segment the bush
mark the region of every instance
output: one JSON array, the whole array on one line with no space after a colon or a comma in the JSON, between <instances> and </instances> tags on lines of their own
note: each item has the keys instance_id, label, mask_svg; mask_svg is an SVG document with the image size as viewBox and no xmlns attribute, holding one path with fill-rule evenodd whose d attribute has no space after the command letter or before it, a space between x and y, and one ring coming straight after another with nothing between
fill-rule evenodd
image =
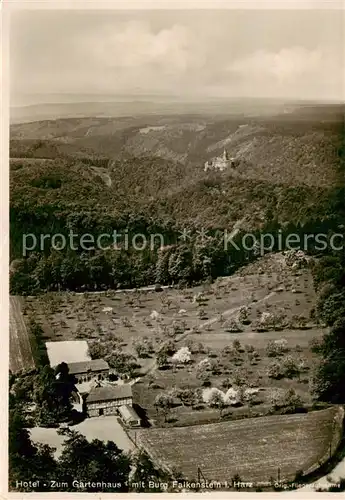
<instances>
[{"instance_id":1,"label":"bush","mask_svg":"<svg viewBox=\"0 0 345 500\"><path fill-rule=\"evenodd\" d=\"M300 373L301 369L299 363L294 360L291 356L286 356L283 360L283 362L284 376L288 378L292 378Z\"/></svg>"},{"instance_id":2,"label":"bush","mask_svg":"<svg viewBox=\"0 0 345 500\"><path fill-rule=\"evenodd\" d=\"M286 318L284 313L277 312L275 313L271 313L265 310L261 315L260 319L256 321L255 325L256 331L265 331L274 329L275 330L280 330L285 326L286 322Z\"/></svg>"},{"instance_id":3,"label":"bush","mask_svg":"<svg viewBox=\"0 0 345 500\"><path fill-rule=\"evenodd\" d=\"M277 361L274 361L270 363L267 369L267 375L269 378L278 379L283 378L284 375L283 374L282 370L281 363Z\"/></svg>"},{"instance_id":4,"label":"bush","mask_svg":"<svg viewBox=\"0 0 345 500\"><path fill-rule=\"evenodd\" d=\"M281 391L280 391L277 389L272 389L268 397L268 400L271 406L274 411L278 409L281 406L283 397L282 396Z\"/></svg>"},{"instance_id":5,"label":"bush","mask_svg":"<svg viewBox=\"0 0 345 500\"><path fill-rule=\"evenodd\" d=\"M303 403L301 397L296 393L294 389L291 389L287 390L282 399L282 406L284 409L284 413L295 413L303 408Z\"/></svg>"},{"instance_id":6,"label":"bush","mask_svg":"<svg viewBox=\"0 0 345 500\"><path fill-rule=\"evenodd\" d=\"M221 408L224 404L224 393L218 389L214 387L210 389L205 389L204 393L203 394L203 401L209 405L211 407L216 407Z\"/></svg>"},{"instance_id":7,"label":"bush","mask_svg":"<svg viewBox=\"0 0 345 500\"><path fill-rule=\"evenodd\" d=\"M266 347L266 352L267 356L272 357L282 356L283 355L288 351L287 342L285 339L279 339L281 340L269 341Z\"/></svg>"},{"instance_id":8,"label":"bush","mask_svg":"<svg viewBox=\"0 0 345 500\"><path fill-rule=\"evenodd\" d=\"M292 378L295 376L300 374L301 369L298 363L290 356L286 356L286 357L280 360L275 360L268 365L267 374L270 378L278 379L283 378Z\"/></svg>"},{"instance_id":9,"label":"bush","mask_svg":"<svg viewBox=\"0 0 345 500\"><path fill-rule=\"evenodd\" d=\"M282 392L276 389L271 391L271 393L269 397L269 401L274 412L279 410L283 414L287 414L294 413L302 411L308 411L304 409L303 402L300 396L296 393L294 389L289 389L282 394Z\"/></svg>"},{"instance_id":10,"label":"bush","mask_svg":"<svg viewBox=\"0 0 345 500\"><path fill-rule=\"evenodd\" d=\"M238 386L243 386L248 385L249 381L249 374L247 369L243 368L235 368L235 369L232 374L231 378L233 385Z\"/></svg>"},{"instance_id":11,"label":"bush","mask_svg":"<svg viewBox=\"0 0 345 500\"><path fill-rule=\"evenodd\" d=\"M150 356L154 351L152 341L145 337L141 339L135 339L133 342L133 346L139 358L146 358Z\"/></svg>"},{"instance_id":12,"label":"bush","mask_svg":"<svg viewBox=\"0 0 345 500\"><path fill-rule=\"evenodd\" d=\"M290 323L291 328L300 329L306 329L310 328L310 324L308 327L308 318L302 314L300 315L293 315L293 316ZM299 303L297 304L297 300L296 302L296 306L297 305L301 305Z\"/></svg>"},{"instance_id":13,"label":"bush","mask_svg":"<svg viewBox=\"0 0 345 500\"><path fill-rule=\"evenodd\" d=\"M179 399L183 404L187 406L191 406L197 404L199 399L198 391L190 388L180 389L181 388L176 388L169 391L169 395L173 398L175 399Z\"/></svg>"},{"instance_id":14,"label":"bush","mask_svg":"<svg viewBox=\"0 0 345 500\"><path fill-rule=\"evenodd\" d=\"M233 342L233 349L238 352L243 352L243 349L239 340L237 339L236 338Z\"/></svg>"},{"instance_id":15,"label":"bush","mask_svg":"<svg viewBox=\"0 0 345 500\"><path fill-rule=\"evenodd\" d=\"M247 307L243 306L244 307L241 307L238 318L238 321L244 325L247 325L251 323L251 321L249 317L249 311Z\"/></svg>"},{"instance_id":16,"label":"bush","mask_svg":"<svg viewBox=\"0 0 345 500\"><path fill-rule=\"evenodd\" d=\"M177 351L176 350L175 344L173 340L168 340L166 341L165 341L159 346L158 351L159 353L163 353L168 356L174 355L173 354Z\"/></svg>"},{"instance_id":17,"label":"bush","mask_svg":"<svg viewBox=\"0 0 345 500\"><path fill-rule=\"evenodd\" d=\"M197 365L197 377L200 378L203 373L207 371L211 371L212 369L212 362L208 359L210 358L204 358L204 359L200 361Z\"/></svg>"},{"instance_id":18,"label":"bush","mask_svg":"<svg viewBox=\"0 0 345 500\"><path fill-rule=\"evenodd\" d=\"M243 331L242 329L237 322L234 319L230 319L225 322L224 327L225 331L232 333L239 333Z\"/></svg>"},{"instance_id":19,"label":"bush","mask_svg":"<svg viewBox=\"0 0 345 500\"><path fill-rule=\"evenodd\" d=\"M212 364L211 373L216 376L220 375L222 372L222 368L219 362L215 361L213 361Z\"/></svg>"},{"instance_id":20,"label":"bush","mask_svg":"<svg viewBox=\"0 0 345 500\"><path fill-rule=\"evenodd\" d=\"M181 347L172 357L172 362L185 364L190 362L191 360L191 353L188 347Z\"/></svg>"}]
</instances>

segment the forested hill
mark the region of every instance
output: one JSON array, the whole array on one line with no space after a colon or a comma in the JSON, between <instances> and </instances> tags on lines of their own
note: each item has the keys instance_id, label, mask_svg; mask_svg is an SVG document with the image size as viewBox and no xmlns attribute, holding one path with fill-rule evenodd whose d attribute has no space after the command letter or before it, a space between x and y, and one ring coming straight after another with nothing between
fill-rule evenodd
<instances>
[{"instance_id":1,"label":"forested hill","mask_svg":"<svg viewBox=\"0 0 345 500\"><path fill-rule=\"evenodd\" d=\"M112 164L111 169L99 169L79 161L75 162L60 160L25 160L11 164L11 208L16 215L12 222L16 224L19 217L43 217L45 212L49 218L52 214L92 213L101 220L106 220L116 226L116 222L123 219L122 227L128 217L144 217L158 221L172 221L180 227L197 223L209 228L230 228L241 218L243 227L257 229L269 219L277 219L282 225L290 222L303 224L312 219L329 219L336 213L340 186L328 187L313 187L305 185L290 186L234 176L231 172L221 173L206 173L201 170L197 175L188 175L187 168L182 165L158 158L134 158L130 160L117 161ZM37 230L40 226L31 227L32 221L27 229ZM112 183L107 183L109 177Z\"/></svg>"},{"instance_id":2,"label":"forested hill","mask_svg":"<svg viewBox=\"0 0 345 500\"><path fill-rule=\"evenodd\" d=\"M158 157L188 166L194 165L196 176L207 160L222 153L224 148L240 163L238 172L245 177L293 185L301 183L315 186L328 185L334 183L334 173L338 166L343 145L344 107L311 107L273 117L254 117L236 116L227 118L223 115L213 116L209 115L149 116L110 118L81 118L52 120L13 125L11 129L11 157L56 158L87 159L99 166L108 164L108 160L148 157Z\"/></svg>"},{"instance_id":3,"label":"forested hill","mask_svg":"<svg viewBox=\"0 0 345 500\"><path fill-rule=\"evenodd\" d=\"M16 260L12 267L12 290L16 292L61 287L74 288L124 285L135 286L160 281L195 280L230 272L218 241L209 241L206 253L211 265L201 268L193 240L190 248L177 247L163 258L160 252L87 252L36 252L22 258L22 233L46 234L75 232L98 234L126 228L132 233L162 232L168 243L176 243L178 231L184 228L202 227L216 235L216 230L231 229L236 222L243 231L258 231L273 227L321 228L325 230L340 224L343 219L343 145L342 124L334 114L321 120L320 113L315 116L280 117L273 119L213 118L209 116L149 117L113 119L104 118L72 119L29 123L13 126L11 132L11 257ZM204 162L221 153L225 146L236 160L236 168L222 172L203 172ZM240 262L249 256L235 256Z\"/></svg>"}]
</instances>

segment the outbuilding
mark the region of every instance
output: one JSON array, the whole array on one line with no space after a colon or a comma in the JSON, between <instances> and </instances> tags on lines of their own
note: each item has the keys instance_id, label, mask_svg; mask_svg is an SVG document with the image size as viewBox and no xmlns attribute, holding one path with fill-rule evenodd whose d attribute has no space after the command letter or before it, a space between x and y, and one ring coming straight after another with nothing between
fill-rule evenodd
<instances>
[{"instance_id":1,"label":"outbuilding","mask_svg":"<svg viewBox=\"0 0 345 500\"><path fill-rule=\"evenodd\" d=\"M124 406L119 407L119 414L124 424L133 427L137 427L141 426L141 420L132 406L126 405L122 405Z\"/></svg>"}]
</instances>

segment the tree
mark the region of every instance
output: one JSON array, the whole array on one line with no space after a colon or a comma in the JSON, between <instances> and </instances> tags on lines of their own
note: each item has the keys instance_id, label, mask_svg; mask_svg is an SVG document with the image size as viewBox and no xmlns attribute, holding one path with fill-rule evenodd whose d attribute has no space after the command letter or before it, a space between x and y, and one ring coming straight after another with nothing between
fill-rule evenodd
<instances>
[{"instance_id":1,"label":"tree","mask_svg":"<svg viewBox=\"0 0 345 500\"><path fill-rule=\"evenodd\" d=\"M45 366L40 372L35 382L34 393L34 399L37 404L38 412L38 418L41 424L47 426L70 419L72 410L71 396L73 389L73 383L63 379L61 380L56 378L54 370L48 366Z\"/></svg>"},{"instance_id":2,"label":"tree","mask_svg":"<svg viewBox=\"0 0 345 500\"><path fill-rule=\"evenodd\" d=\"M167 416L173 406L173 398L168 394L167 394L162 393L157 395L155 399L154 405L155 407L158 412L158 408L163 414L165 423L167 420Z\"/></svg>"},{"instance_id":3,"label":"tree","mask_svg":"<svg viewBox=\"0 0 345 500\"><path fill-rule=\"evenodd\" d=\"M287 345L287 341L284 339L280 339L282 340L277 340L273 341L273 340L269 341L266 347L266 352L267 356L272 357L276 357L281 356L286 352L288 351Z\"/></svg>"},{"instance_id":4,"label":"tree","mask_svg":"<svg viewBox=\"0 0 345 500\"><path fill-rule=\"evenodd\" d=\"M236 338L233 342L233 349L238 352L240 352L242 349L240 341L237 339Z\"/></svg>"},{"instance_id":5,"label":"tree","mask_svg":"<svg viewBox=\"0 0 345 500\"><path fill-rule=\"evenodd\" d=\"M34 386L36 378L36 372L31 374L26 374L22 376L18 376L14 379L11 387L10 388L10 394L14 395L16 400L16 404L32 403L33 400Z\"/></svg>"},{"instance_id":6,"label":"tree","mask_svg":"<svg viewBox=\"0 0 345 500\"><path fill-rule=\"evenodd\" d=\"M327 325L331 326L340 318L345 316L345 292L343 289L333 288L331 293L325 296L321 295L318 300L317 307L317 312L319 316Z\"/></svg>"},{"instance_id":7,"label":"tree","mask_svg":"<svg viewBox=\"0 0 345 500\"><path fill-rule=\"evenodd\" d=\"M172 357L172 361L176 363L181 363L185 364L190 362L191 360L191 353L188 347L186 345L185 347L181 347Z\"/></svg>"},{"instance_id":8,"label":"tree","mask_svg":"<svg viewBox=\"0 0 345 500\"><path fill-rule=\"evenodd\" d=\"M219 410L221 415L222 409L223 409L225 405L224 400L224 394L220 391L215 388L213 388L217 390L210 390L212 391L209 398L208 403L211 407L215 407Z\"/></svg>"},{"instance_id":9,"label":"tree","mask_svg":"<svg viewBox=\"0 0 345 500\"><path fill-rule=\"evenodd\" d=\"M134 376L135 370L139 367L134 356L117 350L112 352L106 359L110 367L114 369L118 373L122 375L127 375L130 377Z\"/></svg>"},{"instance_id":10,"label":"tree","mask_svg":"<svg viewBox=\"0 0 345 500\"><path fill-rule=\"evenodd\" d=\"M186 245L180 245L175 248L173 253L170 254L169 259L168 266L168 270L170 277L173 281L180 281L182 280L187 282L191 279L193 272L193 257L191 249Z\"/></svg>"},{"instance_id":11,"label":"tree","mask_svg":"<svg viewBox=\"0 0 345 500\"><path fill-rule=\"evenodd\" d=\"M323 336L322 342L320 347L320 351L322 355L326 358L333 355L336 351L337 353L345 355L345 317L340 317L334 324L330 331Z\"/></svg>"},{"instance_id":12,"label":"tree","mask_svg":"<svg viewBox=\"0 0 345 500\"><path fill-rule=\"evenodd\" d=\"M159 347L158 352L162 352L168 356L169 356L173 355L176 351L176 347L174 341L172 340L166 340L168 341L164 341Z\"/></svg>"},{"instance_id":13,"label":"tree","mask_svg":"<svg viewBox=\"0 0 345 500\"><path fill-rule=\"evenodd\" d=\"M88 345L89 355L90 355L92 359L104 359L111 351L113 347L112 344L106 343L102 341L99 339L100 340L88 341Z\"/></svg>"},{"instance_id":14,"label":"tree","mask_svg":"<svg viewBox=\"0 0 345 500\"><path fill-rule=\"evenodd\" d=\"M168 357L165 351L163 350L159 350L156 356L156 360L158 368L162 368L166 366L168 362Z\"/></svg>"},{"instance_id":15,"label":"tree","mask_svg":"<svg viewBox=\"0 0 345 500\"><path fill-rule=\"evenodd\" d=\"M133 462L134 472L131 476L131 484L139 485L133 488L133 492L141 492L152 493L152 488L149 488L149 482L151 481L157 484L162 484L163 481L167 482L167 474L156 467L151 460L147 454L141 449L133 458ZM158 487L155 491L165 491Z\"/></svg>"},{"instance_id":16,"label":"tree","mask_svg":"<svg viewBox=\"0 0 345 500\"><path fill-rule=\"evenodd\" d=\"M271 405L273 410L275 411L282 406L282 403L283 397L280 390L276 389L271 389L270 393L268 395L268 400Z\"/></svg>"},{"instance_id":17,"label":"tree","mask_svg":"<svg viewBox=\"0 0 345 500\"><path fill-rule=\"evenodd\" d=\"M291 356L288 355L281 359L272 361L269 365L267 369L267 375L271 378L277 379L284 378L292 378L300 374L302 366Z\"/></svg>"},{"instance_id":18,"label":"tree","mask_svg":"<svg viewBox=\"0 0 345 500\"><path fill-rule=\"evenodd\" d=\"M69 491L81 491L81 488L73 487L73 480L77 478L79 482L100 482L118 484L120 487L110 486L106 488L106 492L121 492L128 491L128 479L130 470L131 462L130 458L120 450L114 442L110 441L105 442L95 439L89 442L84 436L77 432L72 431L67 439L64 443L62 452L58 462L60 480L68 482L69 486ZM84 491L98 491L102 488L95 488L86 484Z\"/></svg>"},{"instance_id":19,"label":"tree","mask_svg":"<svg viewBox=\"0 0 345 500\"><path fill-rule=\"evenodd\" d=\"M242 367L236 367L233 371L231 378L233 385L238 386L244 386L248 385L249 379L249 374L247 369Z\"/></svg>"},{"instance_id":20,"label":"tree","mask_svg":"<svg viewBox=\"0 0 345 500\"><path fill-rule=\"evenodd\" d=\"M17 482L34 481L38 480L40 483L38 487L38 491L45 490L44 484L49 484L49 480L56 477L56 463L53 457L53 449L46 445L34 445L30 438L29 431L24 428L25 423L21 415L15 410L9 411L9 488L28 492L29 488L21 487L16 487Z\"/></svg>"},{"instance_id":21,"label":"tree","mask_svg":"<svg viewBox=\"0 0 345 500\"><path fill-rule=\"evenodd\" d=\"M186 389L180 389L178 393L178 396L181 401L183 405L185 405L189 406L194 404L198 401L199 395L197 390L189 388L184 388Z\"/></svg>"},{"instance_id":22,"label":"tree","mask_svg":"<svg viewBox=\"0 0 345 500\"><path fill-rule=\"evenodd\" d=\"M316 367L310 378L310 388L313 395L314 399L327 402L340 404L345 402L345 358L338 353L337 353L322 360Z\"/></svg>"},{"instance_id":23,"label":"tree","mask_svg":"<svg viewBox=\"0 0 345 500\"><path fill-rule=\"evenodd\" d=\"M154 350L152 342L147 338L143 338L141 339L136 339L133 343L133 345L136 351L139 358L146 358L150 356Z\"/></svg>"},{"instance_id":24,"label":"tree","mask_svg":"<svg viewBox=\"0 0 345 500\"><path fill-rule=\"evenodd\" d=\"M239 322L245 325L250 324L251 321L249 317L249 311L247 307L245 306L244 306L240 308L238 319Z\"/></svg>"},{"instance_id":25,"label":"tree","mask_svg":"<svg viewBox=\"0 0 345 500\"><path fill-rule=\"evenodd\" d=\"M202 381L202 385L207 386L210 384L210 372L212 368L212 364L210 360L207 358L205 358L198 363L197 368L196 377Z\"/></svg>"},{"instance_id":26,"label":"tree","mask_svg":"<svg viewBox=\"0 0 345 500\"><path fill-rule=\"evenodd\" d=\"M333 283L341 280L344 270L341 262L338 256L324 256L315 263L314 264L312 270L315 284L317 289L323 283Z\"/></svg>"},{"instance_id":27,"label":"tree","mask_svg":"<svg viewBox=\"0 0 345 500\"><path fill-rule=\"evenodd\" d=\"M315 399L328 402L337 403L345 403L345 320L341 315L341 310L339 311L340 316L334 324L330 331L324 335L322 340L317 349L322 356L322 360L315 368L310 381L311 390Z\"/></svg>"},{"instance_id":28,"label":"tree","mask_svg":"<svg viewBox=\"0 0 345 500\"><path fill-rule=\"evenodd\" d=\"M157 261L155 270L156 274L156 281L163 284L171 282L169 271L169 260L170 256L174 249L174 246L169 246L158 249L157 256Z\"/></svg>"},{"instance_id":29,"label":"tree","mask_svg":"<svg viewBox=\"0 0 345 500\"><path fill-rule=\"evenodd\" d=\"M43 339L43 330L41 326L32 319L30 319L29 327L31 342L32 351L34 359L35 359L36 365L42 367L49 364L49 360L44 340Z\"/></svg>"},{"instance_id":30,"label":"tree","mask_svg":"<svg viewBox=\"0 0 345 500\"><path fill-rule=\"evenodd\" d=\"M61 382L63 382L68 383L70 380L68 363L62 362L56 366L55 369L55 376L59 378L57 379Z\"/></svg>"},{"instance_id":31,"label":"tree","mask_svg":"<svg viewBox=\"0 0 345 500\"><path fill-rule=\"evenodd\" d=\"M293 388L292 388L288 390L287 390L283 397L282 401L282 405L285 409L285 413L295 413L298 409L302 408L303 404L301 397L299 396Z\"/></svg>"},{"instance_id":32,"label":"tree","mask_svg":"<svg viewBox=\"0 0 345 500\"><path fill-rule=\"evenodd\" d=\"M225 331L232 333L238 333L242 332L242 328L240 327L238 323L235 319L232 318L226 321L225 322L223 326L224 326Z\"/></svg>"}]
</instances>

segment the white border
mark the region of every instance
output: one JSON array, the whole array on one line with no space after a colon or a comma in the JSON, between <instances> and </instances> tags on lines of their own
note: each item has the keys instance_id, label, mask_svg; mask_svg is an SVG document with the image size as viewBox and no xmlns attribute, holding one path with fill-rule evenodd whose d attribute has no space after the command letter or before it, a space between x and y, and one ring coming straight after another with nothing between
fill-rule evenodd
<instances>
[{"instance_id":1,"label":"white border","mask_svg":"<svg viewBox=\"0 0 345 500\"><path fill-rule=\"evenodd\" d=\"M218 9L275 10L280 9L284 10L288 9L292 10L305 9L325 9L340 10L345 8L344 0L212 0L124 0L101 0L97 2L96 0L43 0L39 1L31 0L3 0L3 5L4 9L14 10L33 9L50 9L54 10L67 9L80 9L84 10L89 9L98 10L103 9L122 10L179 9L206 9L211 10Z\"/></svg>"}]
</instances>

